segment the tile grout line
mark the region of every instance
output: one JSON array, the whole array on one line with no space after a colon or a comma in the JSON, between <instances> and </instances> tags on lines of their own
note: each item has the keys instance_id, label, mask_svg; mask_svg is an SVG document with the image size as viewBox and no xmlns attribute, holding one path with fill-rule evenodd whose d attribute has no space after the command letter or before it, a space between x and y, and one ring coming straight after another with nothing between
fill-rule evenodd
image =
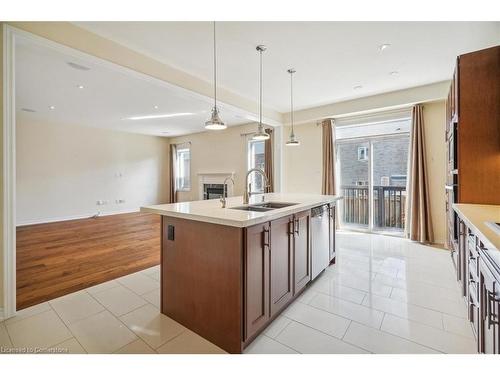
<instances>
[{"instance_id":1,"label":"tile grout line","mask_svg":"<svg viewBox=\"0 0 500 375\"><path fill-rule=\"evenodd\" d=\"M401 336L395 333L389 332L381 329L380 331L412 342L419 345L424 346L430 349L446 354L454 354L452 353L445 352L441 350L430 346L425 344L420 343L411 339ZM463 339L467 339L466 337L452 333L453 332L443 331L444 332L451 335L458 336ZM387 313L386 315L388 315L393 316L397 318L404 319L396 316L392 314ZM440 329L434 328L438 331ZM468 339L474 341L474 339ZM435 327L430 327L433 328Z\"/></svg>"},{"instance_id":2,"label":"tile grout line","mask_svg":"<svg viewBox=\"0 0 500 375\"><path fill-rule=\"evenodd\" d=\"M377 309L373 307L360 304L346 300L341 300L343 301L350 302L356 305L358 305L370 310L373 310L384 314L383 318L385 317L385 313L396 317L402 319L419 324L425 325L425 326L446 332L454 334L454 333L431 325L417 320L406 317L401 316L381 310ZM323 309L319 307L308 304L308 306L312 307L316 309L345 319L349 319L342 315ZM418 305L411 305L419 308L428 310L436 313L443 314L442 312L434 310L429 309ZM370 328L375 328L357 320L352 320L358 323ZM322 294L330 298L335 298L342 299L337 297L332 296L319 292L317 293ZM366 293L363 302L366 298L370 298L370 293ZM394 302L403 303L402 301L394 300ZM376 295L378 297L385 298L389 297L384 297ZM457 316L446 314L455 317ZM466 337L466 336L455 334L461 336ZM300 303L300 301L296 301Z\"/></svg>"},{"instance_id":3,"label":"tile grout line","mask_svg":"<svg viewBox=\"0 0 500 375\"><path fill-rule=\"evenodd\" d=\"M201 337L202 337L195 332L190 330L187 328L181 325L184 329L183 331L182 331L178 334L164 342L159 345L158 348L152 350L155 350L159 355L158 350L159 348L172 341L188 331L188 330L192 332ZM216 346L215 344L209 341L212 344Z\"/></svg>"},{"instance_id":4,"label":"tile grout line","mask_svg":"<svg viewBox=\"0 0 500 375\"><path fill-rule=\"evenodd\" d=\"M153 348L139 336L137 336L137 340L135 340L124 345L119 348L112 353L113 354L119 354L118 351L122 349L128 345L132 344L134 342L138 341L138 340L143 342L144 344L155 352L155 354L158 354L154 348ZM135 352L134 354L136 354Z\"/></svg>"},{"instance_id":5,"label":"tile grout line","mask_svg":"<svg viewBox=\"0 0 500 375\"><path fill-rule=\"evenodd\" d=\"M305 354L293 348L286 344L279 341L275 338L273 338L266 336L267 337L273 341L274 341L279 344L282 345L295 352L294 354ZM258 339L259 336L257 336L254 340L254 341ZM273 353L267 353L270 354L275 354Z\"/></svg>"},{"instance_id":6,"label":"tile grout line","mask_svg":"<svg viewBox=\"0 0 500 375\"><path fill-rule=\"evenodd\" d=\"M69 326L62 318L57 311L53 308L51 304L49 302L49 304L54 312L58 317L61 321L66 327L71 334L72 336L78 343L87 354L89 354L88 353L87 349L83 346ZM64 342L70 340L68 339L65 340L55 345L58 345Z\"/></svg>"},{"instance_id":7,"label":"tile grout line","mask_svg":"<svg viewBox=\"0 0 500 375\"><path fill-rule=\"evenodd\" d=\"M347 344L359 348L357 349L361 349L364 351L368 351L354 344L349 343L344 341L340 338L316 328L304 323L288 317L287 318L298 324L302 325L311 329L318 332L343 342ZM270 338L286 346L288 346L277 339L279 335L277 335L274 339L270 337L268 338ZM342 337L344 337L346 332L352 321L353 320L349 320L349 323L347 328ZM338 316L344 319L347 320L349 319L340 316ZM279 333L281 334L284 330L284 329ZM331 314L337 316L336 314ZM266 337L268 337L267 334Z\"/></svg>"},{"instance_id":8,"label":"tile grout line","mask_svg":"<svg viewBox=\"0 0 500 375\"><path fill-rule=\"evenodd\" d=\"M14 348L14 344L12 338L13 337L11 337L6 324L4 322L4 326L9 340L12 347Z\"/></svg>"},{"instance_id":9,"label":"tile grout line","mask_svg":"<svg viewBox=\"0 0 500 375\"><path fill-rule=\"evenodd\" d=\"M347 328L344 333L340 339L340 340L344 341L344 337L345 337L352 323L352 320L350 320L348 325Z\"/></svg>"}]
</instances>

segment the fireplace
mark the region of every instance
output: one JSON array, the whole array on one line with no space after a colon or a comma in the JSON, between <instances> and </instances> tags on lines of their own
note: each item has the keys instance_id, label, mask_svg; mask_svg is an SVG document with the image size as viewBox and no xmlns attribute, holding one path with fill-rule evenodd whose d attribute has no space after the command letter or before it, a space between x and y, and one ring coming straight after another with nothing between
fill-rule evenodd
<instances>
[{"instance_id":1,"label":"fireplace","mask_svg":"<svg viewBox=\"0 0 500 375\"><path fill-rule=\"evenodd\" d=\"M220 199L223 195L224 183L227 177L235 178L235 172L202 172L198 174L199 200L216 199ZM226 184L226 197L232 197L234 193L234 185L230 182Z\"/></svg>"},{"instance_id":2,"label":"fireplace","mask_svg":"<svg viewBox=\"0 0 500 375\"><path fill-rule=\"evenodd\" d=\"M222 197L224 193L224 184L203 184L203 198L204 200L213 199L218 199ZM226 198L227 196L227 190L226 192Z\"/></svg>"}]
</instances>

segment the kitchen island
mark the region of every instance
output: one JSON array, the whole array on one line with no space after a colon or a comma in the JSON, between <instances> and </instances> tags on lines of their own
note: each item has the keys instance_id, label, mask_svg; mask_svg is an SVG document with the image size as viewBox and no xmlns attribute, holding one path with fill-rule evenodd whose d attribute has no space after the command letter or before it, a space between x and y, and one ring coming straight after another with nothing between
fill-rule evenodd
<instances>
[{"instance_id":1,"label":"kitchen island","mask_svg":"<svg viewBox=\"0 0 500 375\"><path fill-rule=\"evenodd\" d=\"M330 263L335 261L335 204L339 196L271 193L252 197L248 205L242 205L242 197L227 198L226 208L222 208L219 200L207 200L142 207L140 211L159 214L162 218L161 231L161 312L175 320L230 353L240 353L285 308L300 294L311 280L312 265L311 236L311 208L327 206L329 229L320 233L328 238Z\"/></svg>"}]
</instances>

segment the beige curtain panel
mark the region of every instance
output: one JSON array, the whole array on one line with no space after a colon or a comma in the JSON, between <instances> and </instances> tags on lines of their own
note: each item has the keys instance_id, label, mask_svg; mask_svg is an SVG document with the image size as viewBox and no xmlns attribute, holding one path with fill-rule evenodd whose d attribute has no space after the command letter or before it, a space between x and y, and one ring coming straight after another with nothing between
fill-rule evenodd
<instances>
[{"instance_id":1,"label":"beige curtain panel","mask_svg":"<svg viewBox=\"0 0 500 375\"><path fill-rule=\"evenodd\" d=\"M322 125L322 153L323 157L322 164L322 194L329 195L336 195L335 172L335 136L334 121L331 119L322 120L321 127Z\"/></svg>"},{"instance_id":2,"label":"beige curtain panel","mask_svg":"<svg viewBox=\"0 0 500 375\"><path fill-rule=\"evenodd\" d=\"M425 153L424 121L422 104L413 106L412 111L411 140L409 158L409 172L407 208L408 216L406 222L406 231L409 235L409 239L424 243L432 243L434 239L430 209L430 205L428 181L428 176Z\"/></svg>"},{"instance_id":3,"label":"beige curtain panel","mask_svg":"<svg viewBox=\"0 0 500 375\"><path fill-rule=\"evenodd\" d=\"M272 129L265 129L265 132L270 135L269 139L265 141L265 154L264 169L269 183L268 187L264 190L269 193L270 192L274 192L274 166L273 159L274 155L273 151L274 137Z\"/></svg>"},{"instance_id":4,"label":"beige curtain panel","mask_svg":"<svg viewBox=\"0 0 500 375\"><path fill-rule=\"evenodd\" d=\"M176 145L172 144L170 146L169 170L170 181L169 202L172 203L177 203L176 178Z\"/></svg>"}]
</instances>

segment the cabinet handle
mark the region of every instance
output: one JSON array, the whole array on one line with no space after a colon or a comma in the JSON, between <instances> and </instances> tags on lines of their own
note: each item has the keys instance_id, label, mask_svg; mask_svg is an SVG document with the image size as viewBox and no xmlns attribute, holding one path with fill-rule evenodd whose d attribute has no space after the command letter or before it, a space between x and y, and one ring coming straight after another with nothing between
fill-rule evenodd
<instances>
[{"instance_id":1,"label":"cabinet handle","mask_svg":"<svg viewBox=\"0 0 500 375\"><path fill-rule=\"evenodd\" d=\"M499 321L495 313L495 303L500 303L500 300L496 298L495 297L494 293L490 291L487 291L487 302L486 311L488 323L488 329L489 327L490 329L493 324L498 325Z\"/></svg>"},{"instance_id":2,"label":"cabinet handle","mask_svg":"<svg viewBox=\"0 0 500 375\"><path fill-rule=\"evenodd\" d=\"M300 224L300 223L299 219L296 219L295 222L296 223L295 227L295 231L294 231L297 236L299 236Z\"/></svg>"},{"instance_id":3,"label":"cabinet handle","mask_svg":"<svg viewBox=\"0 0 500 375\"><path fill-rule=\"evenodd\" d=\"M330 218L333 218L333 207L330 207L329 205L328 209L328 213Z\"/></svg>"},{"instance_id":4,"label":"cabinet handle","mask_svg":"<svg viewBox=\"0 0 500 375\"><path fill-rule=\"evenodd\" d=\"M262 233L263 237L263 247L268 247L270 250L269 236L269 232L270 232L268 228L264 228Z\"/></svg>"}]
</instances>

